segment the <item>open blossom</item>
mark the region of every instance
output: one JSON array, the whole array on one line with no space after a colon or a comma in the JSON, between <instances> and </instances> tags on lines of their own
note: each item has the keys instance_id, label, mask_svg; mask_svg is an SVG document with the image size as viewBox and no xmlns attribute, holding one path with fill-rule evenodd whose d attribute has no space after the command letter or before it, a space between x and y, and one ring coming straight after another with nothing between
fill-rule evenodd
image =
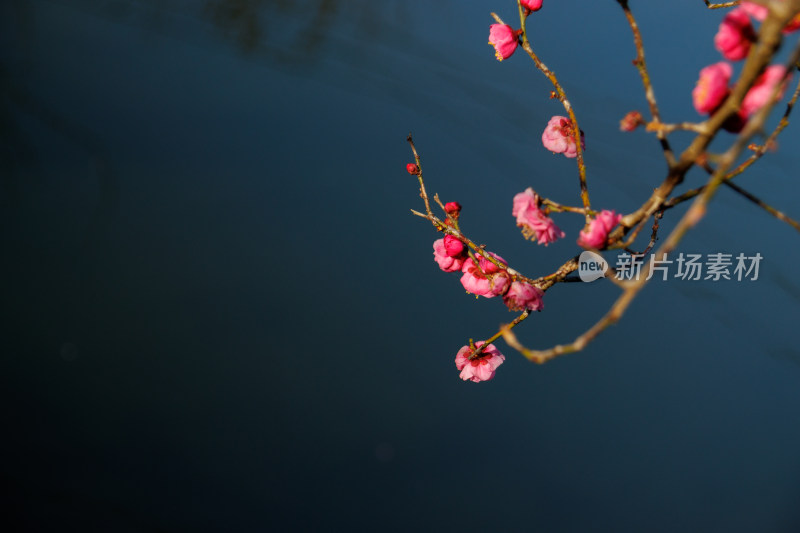
<instances>
[{"instance_id":1,"label":"open blossom","mask_svg":"<svg viewBox=\"0 0 800 533\"><path fill-rule=\"evenodd\" d=\"M445 240L446 239L439 239L433 242L434 258L442 271L449 272L459 271L462 269L466 255L463 251L463 244L462 247L462 253L453 255L449 255ZM451 244L450 252L456 248ZM461 244L458 239L454 239L460 244ZM452 237L448 235L445 237Z\"/></svg>"},{"instance_id":2,"label":"open blossom","mask_svg":"<svg viewBox=\"0 0 800 533\"><path fill-rule=\"evenodd\" d=\"M539 311L543 310L543 303L542 301L543 291L537 287L528 283L514 281L511 285L507 293L503 296L503 300L507 307L512 311L520 311L524 310Z\"/></svg>"},{"instance_id":3,"label":"open blossom","mask_svg":"<svg viewBox=\"0 0 800 533\"><path fill-rule=\"evenodd\" d=\"M520 0L520 4L521 4L523 8L526 8L532 11L537 11L542 8L543 0Z\"/></svg>"},{"instance_id":4,"label":"open blossom","mask_svg":"<svg viewBox=\"0 0 800 533\"><path fill-rule=\"evenodd\" d=\"M512 215L517 218L517 225L523 228L522 232L525 237L529 239L537 238L537 243L546 245L566 235L557 227L551 218L545 215L539 208L539 197L530 187L523 192L516 195L513 200Z\"/></svg>"},{"instance_id":5,"label":"open blossom","mask_svg":"<svg viewBox=\"0 0 800 533\"><path fill-rule=\"evenodd\" d=\"M585 247L600 249L604 247L609 233L619 222L623 216L612 211L602 210L590 223L589 228L580 232L578 244Z\"/></svg>"},{"instance_id":6,"label":"open blossom","mask_svg":"<svg viewBox=\"0 0 800 533\"><path fill-rule=\"evenodd\" d=\"M489 44L495 47L495 55L499 61L506 59L512 55L518 46L518 37L517 33L511 26L503 24L490 24Z\"/></svg>"},{"instance_id":7,"label":"open blossom","mask_svg":"<svg viewBox=\"0 0 800 533\"><path fill-rule=\"evenodd\" d=\"M504 293L508 287L510 279L507 273L482 256L480 255L477 266L472 259L468 257L463 263L461 283L467 292L480 296L491 298ZM499 256L493 253L489 254L505 266L507 262Z\"/></svg>"},{"instance_id":8,"label":"open blossom","mask_svg":"<svg viewBox=\"0 0 800 533\"><path fill-rule=\"evenodd\" d=\"M692 93L693 103L696 110L700 113L706 113L711 114L722 104L729 94L729 89L728 84L732 74L732 69L731 65L725 62L719 62L702 69L696 85Z\"/></svg>"},{"instance_id":9,"label":"open blossom","mask_svg":"<svg viewBox=\"0 0 800 533\"><path fill-rule=\"evenodd\" d=\"M786 71L784 66L780 65L771 65L762 73L744 97L741 107L741 112L745 117L749 117L766 104L767 104L776 86L782 82ZM781 99L786 88L787 79L781 86L776 98Z\"/></svg>"},{"instance_id":10,"label":"open blossom","mask_svg":"<svg viewBox=\"0 0 800 533\"><path fill-rule=\"evenodd\" d=\"M563 153L566 158L575 158L577 155L577 149L571 121L567 117L559 116L553 116L550 120L542 135L542 141L545 148L555 153ZM581 130L581 147L585 149L584 133Z\"/></svg>"},{"instance_id":11,"label":"open blossom","mask_svg":"<svg viewBox=\"0 0 800 533\"><path fill-rule=\"evenodd\" d=\"M746 57L749 52L752 43L755 39L756 35L749 16L746 10L741 8L736 8L728 13L724 18L714 39L715 46L723 55L726 58L733 61L737 61Z\"/></svg>"},{"instance_id":12,"label":"open blossom","mask_svg":"<svg viewBox=\"0 0 800 533\"><path fill-rule=\"evenodd\" d=\"M470 346L466 345L459 350L455 359L456 368L461 371L460 376L462 380L469 380L474 382L487 381L493 379L497 368L504 362L505 358L493 344L489 344L486 348L477 358L470 360L469 357L471 351ZM479 341L475 343L475 348L480 348L484 343L484 341Z\"/></svg>"}]
</instances>

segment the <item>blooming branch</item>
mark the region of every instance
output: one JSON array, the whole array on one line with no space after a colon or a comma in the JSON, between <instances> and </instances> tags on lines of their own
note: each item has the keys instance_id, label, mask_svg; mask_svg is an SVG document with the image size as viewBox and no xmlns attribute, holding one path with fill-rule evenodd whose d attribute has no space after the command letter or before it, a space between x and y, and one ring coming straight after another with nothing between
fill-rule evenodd
<instances>
[{"instance_id":1,"label":"blooming branch","mask_svg":"<svg viewBox=\"0 0 800 533\"><path fill-rule=\"evenodd\" d=\"M645 59L643 39L627 0L617 0L631 29L637 54L634 63L641 78L652 119L645 121L638 112L630 112L621 123L622 131L632 131L642 124L659 140L668 166L665 178L639 208L628 214L590 208L583 155L583 136L570 103L556 77L533 50L526 31L526 19L542 6L542 2L518 1L521 28L515 32L493 13L500 28L493 27L490 39L500 59L507 59L520 45L553 85L555 97L561 102L569 117L553 117L543 135L544 147L577 160L583 207L571 207L537 195L531 187L513 197L512 215L526 237L544 246L565 235L550 217L550 213L582 214L586 223L576 242L589 251L623 249L638 257L664 257L676 249L682 238L704 218L708 205L722 184L800 232L800 223L731 181L764 155L785 128L800 93L799 82L779 123L762 145L749 145L751 138L762 130L772 109L779 100L800 57L800 44L795 48L787 65L770 65L785 35L800 28L800 0L705 4L711 8L740 6L726 15L715 41L718 49L729 61L745 60L737 80L730 86L733 69L724 61L703 69L692 97L697 111L708 116L700 122L663 123ZM446 237L434 243L435 259L443 271L462 271L462 283L468 292L489 298L500 296L510 310L523 311L513 321L500 327L494 336L462 348L457 359L463 378L481 382L492 378L501 361L489 346L502 336L506 342L530 360L539 364L561 355L582 350L604 330L619 320L650 278L653 262L642 264L642 276L626 282L609 277L622 291L605 314L591 327L571 342L536 351L523 345L512 330L542 306L542 296L556 284L576 279L568 276L578 269L580 256L569 257L555 272L532 279L509 267L504 260L466 237L459 227L460 204L455 212L433 197L448 216L443 220L436 217L431 209L422 174L420 159L410 135L409 139L416 163L409 165L409 172L417 175L426 213L411 212L430 221ZM692 204L660 246L656 248L660 221L666 211L690 199ZM711 175L705 185L673 197L673 192L684 180L689 170L697 164ZM722 130L737 134L727 151L716 155L706 153L711 143ZM692 131L696 136L677 157L667 138L675 131ZM644 251L637 255L630 248L651 218L652 232ZM749 158L735 167L739 155L748 147L753 151ZM757 32L751 17L761 24Z\"/></svg>"}]
</instances>

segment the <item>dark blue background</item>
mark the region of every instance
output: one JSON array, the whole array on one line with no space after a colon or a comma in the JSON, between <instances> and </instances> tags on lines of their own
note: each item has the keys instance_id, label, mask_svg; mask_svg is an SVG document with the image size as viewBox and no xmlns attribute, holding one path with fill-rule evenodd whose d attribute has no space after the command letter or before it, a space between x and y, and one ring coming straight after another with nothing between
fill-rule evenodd
<instances>
[{"instance_id":1,"label":"dark blue background","mask_svg":"<svg viewBox=\"0 0 800 533\"><path fill-rule=\"evenodd\" d=\"M538 367L498 342L508 358L492 383L461 383L452 359L469 337L485 338L512 317L499 302L466 296L456 276L442 274L431 259L434 229L407 211L421 208L414 180L404 172L411 155L404 137L415 134L430 189L464 205L463 228L531 277L548 273L577 251L578 217L556 217L569 237L545 249L523 241L510 214L512 196L529 186L561 203L578 204L575 162L544 151L539 138L549 116L563 113L545 80L522 53L498 64L486 42L490 10L513 22L514 2L337 1L13 0L0 7L0 286L3 485L12 492L10 514L32 531L462 530L466 531L797 531L800 527L800 351L797 347L799 235L728 190L721 190L707 219L681 244L683 252L763 254L758 282L653 282L618 324L584 351ZM629 28L616 2L548 1L529 26L535 47L564 83L586 133L589 180L594 206L634 210L665 175L658 144L650 135L619 133L618 120L630 109L645 109ZM689 97L700 68L719 59L711 40L723 13L708 11L700 0L632 3L645 38L652 75L666 121L697 120ZM519 328L520 339L537 349L569 341L597 320L618 293L609 283L559 285L546 294L545 309ZM780 139L780 150L759 162L740 183L797 217L798 127L792 124ZM672 228L681 210L665 217L662 232ZM695 170L684 189L704 180ZM675 147L685 146L691 137L676 135Z\"/></svg>"}]
</instances>

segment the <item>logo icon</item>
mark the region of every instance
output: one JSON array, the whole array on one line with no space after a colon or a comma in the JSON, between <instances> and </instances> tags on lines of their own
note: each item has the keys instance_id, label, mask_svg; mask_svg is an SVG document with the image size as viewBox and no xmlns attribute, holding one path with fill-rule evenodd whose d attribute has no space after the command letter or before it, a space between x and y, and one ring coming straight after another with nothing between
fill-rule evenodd
<instances>
[{"instance_id":1,"label":"logo icon","mask_svg":"<svg viewBox=\"0 0 800 533\"><path fill-rule=\"evenodd\" d=\"M605 275L609 268L609 266L605 259L599 254L589 251L583 251L579 257L579 266L578 270L579 278L584 282L591 282L605 276Z\"/></svg>"}]
</instances>

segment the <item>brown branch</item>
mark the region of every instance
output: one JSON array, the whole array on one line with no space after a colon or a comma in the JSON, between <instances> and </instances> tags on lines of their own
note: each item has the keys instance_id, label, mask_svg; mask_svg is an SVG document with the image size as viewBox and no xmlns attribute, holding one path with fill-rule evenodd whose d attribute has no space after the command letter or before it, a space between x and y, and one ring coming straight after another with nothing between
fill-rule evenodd
<instances>
[{"instance_id":1,"label":"brown branch","mask_svg":"<svg viewBox=\"0 0 800 533\"><path fill-rule=\"evenodd\" d=\"M788 224L800 233L800 223L789 217L782 212L772 207L742 188L729 181L723 181L724 184L741 195L757 205L779 220Z\"/></svg>"},{"instance_id":2,"label":"brown branch","mask_svg":"<svg viewBox=\"0 0 800 533\"><path fill-rule=\"evenodd\" d=\"M653 218L654 220L652 228L651 238L649 243L645 250L639 253L635 252L628 247L624 248L626 252L630 253L632 255L639 255L643 256L647 255L654 246L656 241L659 228L659 222L663 215L663 211L659 211L654 214Z\"/></svg>"},{"instance_id":3,"label":"brown branch","mask_svg":"<svg viewBox=\"0 0 800 533\"><path fill-rule=\"evenodd\" d=\"M753 152L750 157L726 175L723 181L731 180L742 173L749 167L763 156L774 143L781 132L790 124L788 119L800 95L800 81L799 81L779 123L773 131L763 143L752 148ZM703 192L705 185L688 191L665 202L664 208L669 209L684 202L694 197Z\"/></svg>"},{"instance_id":4,"label":"brown branch","mask_svg":"<svg viewBox=\"0 0 800 533\"><path fill-rule=\"evenodd\" d=\"M717 115L722 114L726 118L736 110L745 93L774 55L781 43L781 30L794 14L800 12L800 0L791 0L790 7L777 14L772 12L762 26L760 38L755 48L748 57L736 88L717 114L708 121L713 127L709 133L699 135L681 155L676 170L688 169L702 154L724 121ZM761 129L775 103L775 99L780 83L769 100L749 121L730 148L719 158L720 164L703 191L695 200L692 205L655 254L662 257L674 250L687 232L699 223L705 215L709 203L723 181L728 170L753 136ZM503 334L505 341L535 363L542 363L561 355L581 350L609 326L617 322L646 283L650 265L645 263L639 280L630 283L603 317L588 330L567 345L558 345L546 350L532 350L521 344L510 330L504 330ZM790 64L796 63L800 57L800 44L793 52ZM683 174L676 174L674 168L666 180L667 185ZM657 189L653 197L658 195Z\"/></svg>"},{"instance_id":5,"label":"brown branch","mask_svg":"<svg viewBox=\"0 0 800 533\"><path fill-rule=\"evenodd\" d=\"M572 106L554 72L545 65L533 50L527 35L526 24L527 15L524 8L518 3L521 31L520 38L522 47L533 61L535 65L548 79L554 87L557 98L561 102L571 121L572 131L576 146L576 161L579 173L580 196L585 210L586 223L590 222L590 202L586 177L586 168L583 155L583 148L581 144L581 132L577 118ZM492 13L492 17L501 24L505 24L496 14Z\"/></svg>"},{"instance_id":6,"label":"brown branch","mask_svg":"<svg viewBox=\"0 0 800 533\"><path fill-rule=\"evenodd\" d=\"M426 213L421 213L415 210L411 209L412 214L430 221L435 228L439 231L452 236L458 239L465 244L476 253L480 255L499 268L507 272L512 281L522 281L536 285L536 280L527 277L510 267L499 261L495 258L485 251L485 245L478 245L461 232L457 225L453 226L446 223L434 215L431 209L427 192L425 187L422 170L421 160L415 146L411 135L409 133L407 140L413 152L418 169L417 175L420 186L420 196L423 200L426 208ZM437 194L434 199L441 205Z\"/></svg>"},{"instance_id":7,"label":"brown branch","mask_svg":"<svg viewBox=\"0 0 800 533\"><path fill-rule=\"evenodd\" d=\"M657 124L661 123L660 114L646 62L643 42L638 25L628 5L628 0L617 0L624 12L630 27L633 34L635 47L637 51L637 56L633 62L639 72L645 90L645 94L650 110L652 121ZM670 168L674 166L675 160L674 154L666 136L669 132L656 129L656 134L662 147L663 152L668 165Z\"/></svg>"},{"instance_id":8,"label":"brown branch","mask_svg":"<svg viewBox=\"0 0 800 533\"><path fill-rule=\"evenodd\" d=\"M739 111L743 98L778 50L782 40L781 31L793 16L800 13L800 0L789 0L780 4L770 4L770 14L762 24L760 34L743 67L740 76L731 93L714 115L704 122L691 129L699 133L670 168L662 183L638 210L625 216L619 227L612 232L608 247L617 247L634 226L638 226L630 236L634 239L649 217L654 216L654 225L648 252L654 247L661 213L670 206L668 199L675 187L682 182L689 169L696 164L707 161L706 150L726 121ZM696 226L705 215L708 205L721 184L746 168L756 159L762 156L767 147L788 123L788 116L797 99L800 88L799 84L780 124L763 146L756 150L749 160L733 170L729 170L749 141L763 126L772 108L781 84L777 84L768 103L752 116L729 149L718 158L719 165L705 186L694 195L695 200L655 254L662 257L675 249L687 232ZM647 282L650 265L645 262L639 279L619 284L623 292L599 321L568 344L555 346L546 350L532 350L522 345L510 329L529 316L525 312L513 322L500 328L499 335L503 336L507 343L534 362L541 363L563 354L580 351L610 325L618 321ZM428 214L414 213L432 222L436 228L460 239L476 252L510 273L518 273L496 262L482 249L470 241L456 228L449 226L434 216L430 212L420 172L421 195L426 202ZM523 279L545 290L556 283L566 281L568 274L577 270L579 256L566 261L555 273L533 280ZM523 25L523 46L539 68L554 84L561 100L574 120L574 114L555 77L531 50L524 32L525 15L520 6L520 14ZM793 51L790 66L796 65L800 57L800 45ZM584 215L589 216L588 202L584 202ZM585 169L578 163L584 185ZM572 122L578 136L577 121ZM419 166L419 157L414 149L415 157ZM626 0L618 0L626 8ZM496 340L497 334L489 339ZM794 226L800 232L800 225ZM772 209L787 219L785 215Z\"/></svg>"},{"instance_id":9,"label":"brown branch","mask_svg":"<svg viewBox=\"0 0 800 533\"><path fill-rule=\"evenodd\" d=\"M428 216L431 217L433 216L428 197L424 184L421 161L420 157L415 147L411 134L409 134L406 141L409 143L413 153L418 170L417 175L420 186L420 195L424 202Z\"/></svg>"},{"instance_id":10,"label":"brown branch","mask_svg":"<svg viewBox=\"0 0 800 533\"><path fill-rule=\"evenodd\" d=\"M581 214L588 214L591 216L597 215L595 211L590 209L588 211L584 208L565 206L553 201L546 198L541 198L541 202L550 209L549 210L557 212L569 212Z\"/></svg>"},{"instance_id":11,"label":"brown branch","mask_svg":"<svg viewBox=\"0 0 800 533\"><path fill-rule=\"evenodd\" d=\"M706 6L710 9L715 9L731 7L735 6L739 4L739 0L732 1L721 3L712 3L708 0L704 0Z\"/></svg>"},{"instance_id":12,"label":"brown branch","mask_svg":"<svg viewBox=\"0 0 800 533\"><path fill-rule=\"evenodd\" d=\"M468 358L471 360L479 356L488 346L490 344L502 336L504 331L512 329L527 318L530 314L531 310L526 310L511 322L512 323L502 325L497 333L485 340L481 347L476 348Z\"/></svg>"}]
</instances>

